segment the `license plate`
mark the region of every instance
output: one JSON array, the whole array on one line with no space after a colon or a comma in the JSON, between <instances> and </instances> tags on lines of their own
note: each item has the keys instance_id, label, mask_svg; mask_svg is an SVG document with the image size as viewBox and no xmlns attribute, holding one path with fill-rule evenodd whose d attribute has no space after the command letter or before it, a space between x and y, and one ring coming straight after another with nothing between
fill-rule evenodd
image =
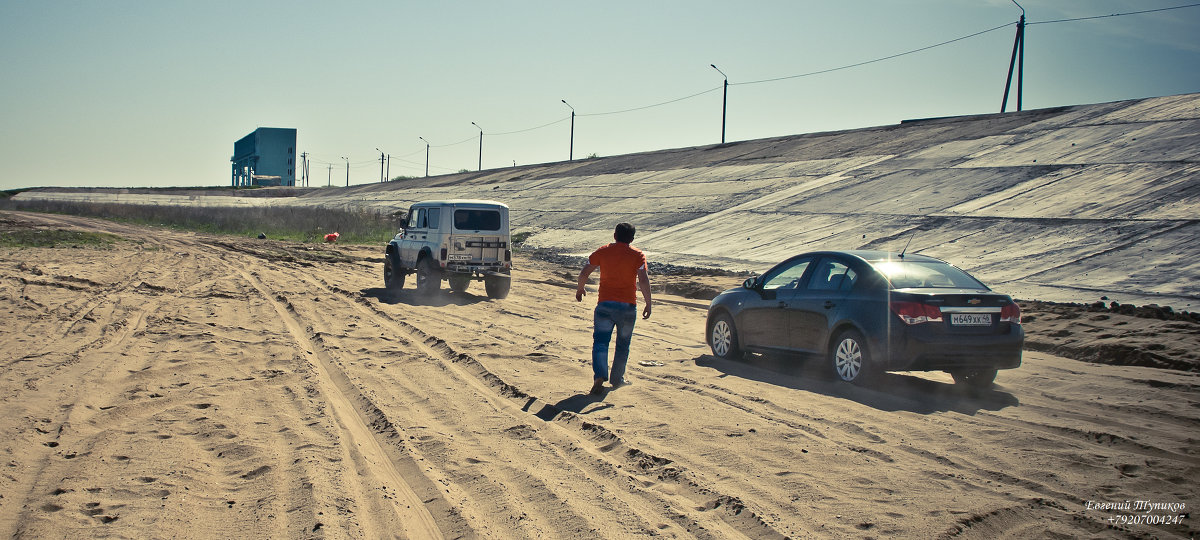
<instances>
[{"instance_id":1,"label":"license plate","mask_svg":"<svg viewBox=\"0 0 1200 540\"><path fill-rule=\"evenodd\" d=\"M991 314L966 313L951 313L950 318L951 324L957 326L989 326L993 323Z\"/></svg>"},{"instance_id":2,"label":"license plate","mask_svg":"<svg viewBox=\"0 0 1200 540\"><path fill-rule=\"evenodd\" d=\"M460 261L468 261L473 257L469 254L449 254L449 260Z\"/></svg>"}]
</instances>

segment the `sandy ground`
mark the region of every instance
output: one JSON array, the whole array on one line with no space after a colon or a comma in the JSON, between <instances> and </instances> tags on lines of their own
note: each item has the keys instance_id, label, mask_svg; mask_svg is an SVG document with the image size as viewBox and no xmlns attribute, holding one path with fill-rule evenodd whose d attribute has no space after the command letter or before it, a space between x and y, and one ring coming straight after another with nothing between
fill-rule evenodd
<instances>
[{"instance_id":1,"label":"sandy ground","mask_svg":"<svg viewBox=\"0 0 1200 540\"><path fill-rule=\"evenodd\" d=\"M652 320L637 323L629 386L589 397L590 299L573 301L573 268L519 257L511 297L491 302L476 283L468 292L418 300L410 286L396 296L382 290L380 247L313 246L180 233L64 216L2 214L7 227L81 228L112 232L131 239L108 249L0 249L0 458L0 535L7 537L572 538L658 536L683 538L1022 537L1193 537L1200 531L1195 487L1200 484L1200 378L1195 371L1091 363L1052 354L1053 347L1085 357L1089 346L1129 334L1137 346L1185 367L1196 348L1197 324L1030 305L1027 331L1044 352L1026 351L1023 367L1001 373L994 391L961 392L944 373L889 373L876 388L831 383L793 360L761 358L729 363L711 357L702 339L706 301L660 292ZM683 284L669 290L732 286L740 277L654 277L658 284Z\"/></svg>"}]
</instances>

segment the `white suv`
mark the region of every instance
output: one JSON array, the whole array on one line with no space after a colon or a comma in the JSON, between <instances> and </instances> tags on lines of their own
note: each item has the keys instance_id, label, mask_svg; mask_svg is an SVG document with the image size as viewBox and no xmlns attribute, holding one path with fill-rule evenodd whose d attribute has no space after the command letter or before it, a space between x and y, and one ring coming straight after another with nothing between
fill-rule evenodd
<instances>
[{"instance_id":1,"label":"white suv","mask_svg":"<svg viewBox=\"0 0 1200 540\"><path fill-rule=\"evenodd\" d=\"M483 280L488 298L502 299L508 295L511 279L511 258L508 207L504 203L480 200L445 200L420 202L412 205L402 230L386 246L384 268L385 287L392 290L402 289L407 274L416 273L417 293L428 294L438 291L442 278L447 279L452 290L464 293L472 280Z\"/></svg>"}]
</instances>

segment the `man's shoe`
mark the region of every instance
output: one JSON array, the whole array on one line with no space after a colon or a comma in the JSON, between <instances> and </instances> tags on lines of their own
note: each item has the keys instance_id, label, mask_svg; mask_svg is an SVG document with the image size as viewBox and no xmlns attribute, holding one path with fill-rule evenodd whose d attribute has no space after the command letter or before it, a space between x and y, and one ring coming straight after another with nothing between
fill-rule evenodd
<instances>
[{"instance_id":1,"label":"man's shoe","mask_svg":"<svg viewBox=\"0 0 1200 540\"><path fill-rule=\"evenodd\" d=\"M589 394L594 395L600 395L603 391L603 384L604 380L597 378L589 392Z\"/></svg>"}]
</instances>

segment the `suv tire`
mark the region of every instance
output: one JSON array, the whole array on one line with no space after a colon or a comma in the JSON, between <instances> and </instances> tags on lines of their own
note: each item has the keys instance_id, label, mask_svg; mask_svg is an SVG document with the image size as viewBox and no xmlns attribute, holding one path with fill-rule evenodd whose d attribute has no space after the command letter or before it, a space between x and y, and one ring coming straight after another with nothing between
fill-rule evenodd
<instances>
[{"instance_id":1,"label":"suv tire","mask_svg":"<svg viewBox=\"0 0 1200 540\"><path fill-rule=\"evenodd\" d=\"M447 276L448 283L451 290L457 293L463 293L468 289L471 279L468 275L454 273Z\"/></svg>"},{"instance_id":2,"label":"suv tire","mask_svg":"<svg viewBox=\"0 0 1200 540\"><path fill-rule=\"evenodd\" d=\"M384 268L384 276L385 288L391 291L397 291L403 288L406 276L405 273L396 262L395 258L392 254L385 255Z\"/></svg>"},{"instance_id":3,"label":"suv tire","mask_svg":"<svg viewBox=\"0 0 1200 540\"><path fill-rule=\"evenodd\" d=\"M484 281L486 293L489 298L494 299L503 299L507 297L509 293L511 285L511 277L507 275L503 276L489 274L485 276Z\"/></svg>"},{"instance_id":4,"label":"suv tire","mask_svg":"<svg viewBox=\"0 0 1200 540\"><path fill-rule=\"evenodd\" d=\"M436 268L431 257L426 256L419 261L417 267L416 286L418 294L427 295L431 295L440 289L440 282L442 278L440 270Z\"/></svg>"}]
</instances>

